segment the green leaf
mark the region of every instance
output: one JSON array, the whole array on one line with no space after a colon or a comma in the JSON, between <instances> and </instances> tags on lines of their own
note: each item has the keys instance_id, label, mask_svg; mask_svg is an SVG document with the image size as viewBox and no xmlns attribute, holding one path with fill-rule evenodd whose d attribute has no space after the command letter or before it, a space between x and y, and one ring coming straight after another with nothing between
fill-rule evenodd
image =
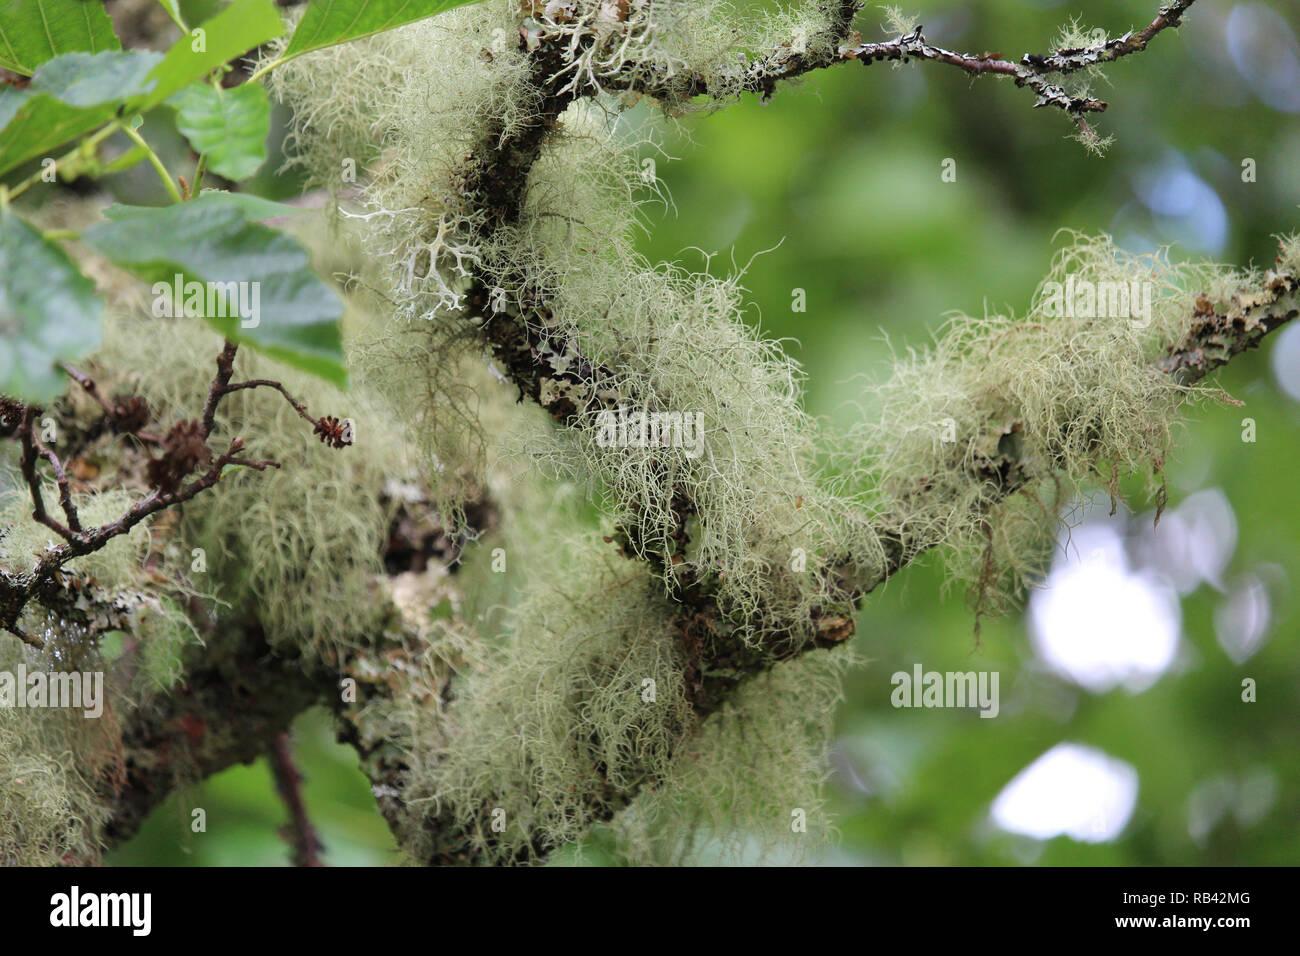
<instances>
[{"instance_id":1,"label":"green leaf","mask_svg":"<svg viewBox=\"0 0 1300 956\"><path fill-rule=\"evenodd\" d=\"M113 119L121 103L129 97L147 93L156 82L149 75L160 62L159 54L142 51L107 51L92 55L81 53L65 54L40 65L26 90L4 89L0 96L0 175L33 157L45 155L67 141L84 135Z\"/></svg>"},{"instance_id":2,"label":"green leaf","mask_svg":"<svg viewBox=\"0 0 1300 956\"><path fill-rule=\"evenodd\" d=\"M478 0L313 0L303 14L281 59L287 60L308 52L371 35L472 3Z\"/></svg>"},{"instance_id":3,"label":"green leaf","mask_svg":"<svg viewBox=\"0 0 1300 956\"><path fill-rule=\"evenodd\" d=\"M208 169L233 181L239 181L252 175L266 160L266 141L269 134L270 106L265 88L255 83L222 90L203 83L195 83L176 94L170 102L177 107L177 127L197 152L208 155Z\"/></svg>"},{"instance_id":4,"label":"green leaf","mask_svg":"<svg viewBox=\"0 0 1300 956\"><path fill-rule=\"evenodd\" d=\"M180 26L181 20L179 5L179 0L158 0L170 17Z\"/></svg>"},{"instance_id":5,"label":"green leaf","mask_svg":"<svg viewBox=\"0 0 1300 956\"><path fill-rule=\"evenodd\" d=\"M309 208L282 203L249 193L235 193L212 189L201 191L201 197L212 205L230 205L238 208L249 221L261 221L285 218L302 214L311 211Z\"/></svg>"},{"instance_id":6,"label":"green leaf","mask_svg":"<svg viewBox=\"0 0 1300 956\"><path fill-rule=\"evenodd\" d=\"M95 53L110 50L121 50L121 45L113 30L111 19L101 3L73 2L69 0L7 0L0 12L0 66L29 77L40 64L62 54L73 52Z\"/></svg>"},{"instance_id":7,"label":"green leaf","mask_svg":"<svg viewBox=\"0 0 1300 956\"><path fill-rule=\"evenodd\" d=\"M27 160L44 155L69 140L85 135L112 119L115 111L111 105L83 108L71 106L49 95L31 96L22 101L7 101L0 93L0 118L4 117L8 107L19 106L8 125L0 133L0 174L6 173Z\"/></svg>"},{"instance_id":8,"label":"green leaf","mask_svg":"<svg viewBox=\"0 0 1300 956\"><path fill-rule=\"evenodd\" d=\"M182 297L174 304L177 311L188 304L221 334L342 386L346 382L339 325L344 307L333 289L311 271L307 251L290 237L249 219L239 204L206 192L192 201L166 207L111 206L104 212L108 219L84 231L82 241L109 259L154 284L155 303L171 301L179 281Z\"/></svg>"},{"instance_id":9,"label":"green leaf","mask_svg":"<svg viewBox=\"0 0 1300 956\"><path fill-rule=\"evenodd\" d=\"M30 89L19 89L11 87L2 87L0 91L0 131L10 123L25 103L33 97Z\"/></svg>"},{"instance_id":10,"label":"green leaf","mask_svg":"<svg viewBox=\"0 0 1300 956\"><path fill-rule=\"evenodd\" d=\"M147 51L107 51L96 54L74 53L62 55L43 64L34 75L29 88L32 93L47 93L71 106L85 107L118 102L131 96L150 91L155 82L148 76L162 59L162 54Z\"/></svg>"},{"instance_id":11,"label":"green leaf","mask_svg":"<svg viewBox=\"0 0 1300 956\"><path fill-rule=\"evenodd\" d=\"M61 56L38 69L28 90L4 89L0 94L0 122L8 121L0 132L0 176L28 160L95 129L117 116L144 112L228 62L280 35L284 28L272 0L234 0L224 10L178 40L159 62L155 53L133 51L106 58L104 53L75 63L84 72L74 81ZM141 58L154 58L151 70L143 79L122 65L130 60L143 63ZM88 98L99 99L94 105L84 105ZM75 97L70 104L58 94ZM80 4L83 0L61 0ZM42 90L47 81L51 90Z\"/></svg>"},{"instance_id":12,"label":"green leaf","mask_svg":"<svg viewBox=\"0 0 1300 956\"><path fill-rule=\"evenodd\" d=\"M91 281L80 274L64 252L10 212L0 216L0 392L29 401L50 401L62 393L67 381L54 363L79 359L99 346L101 332L102 308Z\"/></svg>"},{"instance_id":13,"label":"green leaf","mask_svg":"<svg viewBox=\"0 0 1300 956\"><path fill-rule=\"evenodd\" d=\"M272 0L235 0L218 14L192 30L190 36L182 36L170 49L151 75L158 83L149 94L128 103L129 112L142 112L160 103L195 81L203 78L224 64L282 34L285 28Z\"/></svg>"}]
</instances>

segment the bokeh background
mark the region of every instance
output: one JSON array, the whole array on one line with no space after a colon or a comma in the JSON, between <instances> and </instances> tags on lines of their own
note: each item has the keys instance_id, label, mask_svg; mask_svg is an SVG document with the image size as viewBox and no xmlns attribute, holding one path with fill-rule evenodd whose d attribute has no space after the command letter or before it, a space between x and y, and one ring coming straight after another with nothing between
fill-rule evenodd
<instances>
[{"instance_id":1,"label":"bokeh background","mask_svg":"<svg viewBox=\"0 0 1300 956\"><path fill-rule=\"evenodd\" d=\"M1107 500L1085 510L1023 612L985 623L979 642L963 594L945 592L943 569L932 559L910 569L870 599L860 618L856 651L868 661L850 674L838 713L829 787L840 837L819 861L878 864L1300 864L1300 615L1295 592L1300 559L1300 324L1234 362L1218 382L1247 406L1195 408L1169 468L1170 507L1155 532L1151 504L1138 497L1111 519ZM1162 34L1145 53L1112 66L1098 95L1113 103L1097 125L1116 140L1102 159L1069 140L1070 124L1010 84L933 64L844 66L812 76L763 105L753 99L671 129L638 112L629 117L629 135L655 134L667 156L656 164L673 204L648 208L647 255L699 266L701 249L716 254L715 269L747 262L752 321L785 345L807 372L807 407L834 428L852 424L861 381L888 374L888 346L924 345L949 310L1024 309L1065 228L1111 235L1134 251L1170 245L1171 255L1270 265L1277 233L1300 229L1300 8L1291 0L1199 0L1179 31ZM288 855L276 831L286 820L264 763L231 770L167 802L110 864L284 864ZM1070 18L1115 35L1150 22L1158 0L927 0L901 6L919 17L931 42L975 53L1045 52ZM387 864L397 855L350 751L334 743L321 714L306 714L294 728L308 804L333 864ZM928 671L998 671L1001 713L993 720L963 709L894 709L890 676L918 664ZM152 172L142 165L111 184L121 200L151 202ZM281 199L298 188L272 161L247 188ZM865 38L882 37L883 11L872 5L858 19ZM190 834L190 808L206 808L209 834ZM192 23L217 0L182 2ZM160 109L150 139L166 138L170 116ZM955 160L956 182L940 181L947 159ZM1243 441L1243 418L1254 419L1255 442ZM797 288L805 291L806 312L791 310ZM1255 702L1242 701L1246 680L1255 681ZM1245 160L1253 160L1255 182L1242 181Z\"/></svg>"}]
</instances>

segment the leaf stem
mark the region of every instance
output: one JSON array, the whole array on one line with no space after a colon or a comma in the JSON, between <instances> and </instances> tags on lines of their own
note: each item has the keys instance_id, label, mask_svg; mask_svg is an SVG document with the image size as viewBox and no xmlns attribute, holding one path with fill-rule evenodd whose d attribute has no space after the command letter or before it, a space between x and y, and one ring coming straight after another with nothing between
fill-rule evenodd
<instances>
[{"instance_id":1,"label":"leaf stem","mask_svg":"<svg viewBox=\"0 0 1300 956\"><path fill-rule=\"evenodd\" d=\"M136 130L125 124L119 123L118 125L122 132L138 146L145 150L147 159L153 165L174 203L181 203L183 198L177 185L156 153L139 134Z\"/></svg>"},{"instance_id":2,"label":"leaf stem","mask_svg":"<svg viewBox=\"0 0 1300 956\"><path fill-rule=\"evenodd\" d=\"M275 59L267 63L252 73L245 82L249 83L254 82L294 57L290 56Z\"/></svg>"}]
</instances>

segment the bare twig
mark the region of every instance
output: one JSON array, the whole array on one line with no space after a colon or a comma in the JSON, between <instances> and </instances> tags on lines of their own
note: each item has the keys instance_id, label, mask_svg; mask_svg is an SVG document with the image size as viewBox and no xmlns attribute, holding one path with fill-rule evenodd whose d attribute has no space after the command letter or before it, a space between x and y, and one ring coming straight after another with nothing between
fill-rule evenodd
<instances>
[{"instance_id":1,"label":"bare twig","mask_svg":"<svg viewBox=\"0 0 1300 956\"><path fill-rule=\"evenodd\" d=\"M292 859L295 866L304 867L318 867L323 866L320 856L323 846L308 816L302 791L302 777L295 763L288 731L275 734L268 756L277 791L289 811L290 823L281 831L292 849Z\"/></svg>"},{"instance_id":2,"label":"bare twig","mask_svg":"<svg viewBox=\"0 0 1300 956\"><path fill-rule=\"evenodd\" d=\"M206 445L215 427L215 416L220 400L233 391L264 385L278 389L301 416L313 423L324 441L342 448L342 428L332 416L317 420L278 383L263 379L230 386L237 344L226 341L217 360L217 371L208 390L201 423L179 422L160 443L163 447L162 456L151 461L149 473L157 485L149 495L135 502L119 518L93 528L83 528L71 496L70 484L60 458L40 441L34 426L39 407L28 405L23 408L17 436L22 448L21 469L33 503L33 518L56 533L63 541L46 549L27 573L0 571L0 627L38 648L43 642L18 626L18 618L33 596L45 604L57 593L56 572L70 560L95 552L115 537L125 534L153 514L188 501L217 484L227 466L241 466L260 471L281 466L276 460L242 458L243 438L233 437L226 451L214 457ZM47 512L36 466L39 458L49 462L59 490L59 499L67 524L61 523ZM64 369L108 413L110 420L119 419L123 411L106 401L90 377L66 365ZM183 480L196 469L208 465L206 472L186 485Z\"/></svg>"},{"instance_id":3,"label":"bare twig","mask_svg":"<svg viewBox=\"0 0 1300 956\"><path fill-rule=\"evenodd\" d=\"M217 359L217 373L210 386L201 421L204 439L213 431L216 409L221 399L226 393L226 389L233 374L233 362L238 347L234 342L226 341L220 354Z\"/></svg>"},{"instance_id":4,"label":"bare twig","mask_svg":"<svg viewBox=\"0 0 1300 956\"><path fill-rule=\"evenodd\" d=\"M318 425L319 421L308 413L304 404L294 398L281 383L263 379L248 380L226 387L223 394L227 394L239 390L267 387L278 390L286 400L296 411L300 417L314 425Z\"/></svg>"},{"instance_id":5,"label":"bare twig","mask_svg":"<svg viewBox=\"0 0 1300 956\"><path fill-rule=\"evenodd\" d=\"M25 411L18 435L22 450L20 467L30 491L33 503L33 518L65 539L69 539L82 530L77 512L71 501L68 480L61 463L55 454L44 445L36 434L34 426L35 418L40 410L37 406L28 405ZM47 459L51 463L59 490L59 500L68 521L67 527L50 516L46 510L36 470L36 461L38 457Z\"/></svg>"},{"instance_id":6,"label":"bare twig","mask_svg":"<svg viewBox=\"0 0 1300 956\"><path fill-rule=\"evenodd\" d=\"M600 82L605 88L631 90L647 95L684 97L751 92L770 99L778 83L851 60L867 65L884 60L894 61L923 60L955 67L973 77L988 75L1005 77L1037 94L1034 107L1050 106L1065 111L1083 132L1091 132L1083 114L1104 112L1109 104L1096 98L1072 95L1051 78L1108 63L1145 49L1151 39L1167 28L1179 26L1182 16L1197 0L1176 0L1161 7L1152 22L1142 30L1094 46L1058 50L1048 54L1025 53L1019 61L1006 60L999 54L972 54L953 51L930 43L919 26L911 32L882 42L863 42L852 30L852 21L862 3L841 1L828 10L828 25L816 44L784 44L746 64L739 78L728 77L718 90L704 74L678 74L658 76L635 63ZM800 51L811 47L827 51L815 55Z\"/></svg>"},{"instance_id":7,"label":"bare twig","mask_svg":"<svg viewBox=\"0 0 1300 956\"><path fill-rule=\"evenodd\" d=\"M222 394L228 394L235 391L263 387L275 389L280 393L300 417L313 425L313 433L321 438L322 442L335 448L340 448L353 444L349 430L334 416L313 417L307 410L304 404L292 396L282 383L265 379L254 379L226 386Z\"/></svg>"},{"instance_id":8,"label":"bare twig","mask_svg":"<svg viewBox=\"0 0 1300 956\"><path fill-rule=\"evenodd\" d=\"M94 381L85 373L65 362L60 362L59 367L70 377L111 417L115 414L115 407L103 397Z\"/></svg>"},{"instance_id":9,"label":"bare twig","mask_svg":"<svg viewBox=\"0 0 1300 956\"><path fill-rule=\"evenodd\" d=\"M148 403L140 395L130 395L118 403L111 402L103 396L94 380L84 372L65 362L60 362L59 367L75 381L82 389L105 413L104 420L115 433L128 433L145 442L156 445L161 444L162 439L143 429L149 419ZM98 435L98 428L91 428L85 438L92 438Z\"/></svg>"}]
</instances>

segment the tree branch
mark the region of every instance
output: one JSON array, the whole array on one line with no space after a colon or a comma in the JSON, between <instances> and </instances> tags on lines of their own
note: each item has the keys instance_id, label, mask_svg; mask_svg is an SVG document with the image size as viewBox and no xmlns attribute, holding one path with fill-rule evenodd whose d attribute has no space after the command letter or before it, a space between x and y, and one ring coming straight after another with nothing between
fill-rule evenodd
<instances>
[{"instance_id":1,"label":"tree branch","mask_svg":"<svg viewBox=\"0 0 1300 956\"><path fill-rule=\"evenodd\" d=\"M156 487L148 496L135 502L117 519L90 529L83 528L71 497L70 484L60 458L42 443L34 427L40 408L31 404L23 407L17 437L21 447L21 469L33 504L32 517L64 540L46 549L33 568L23 574L0 570L0 627L38 649L44 642L19 627L18 618L33 596L44 602L57 602L56 572L71 560L95 552L117 536L124 535L153 514L188 501L217 484L225 468L236 465L262 471L281 467L276 461L241 457L243 438L233 437L226 451L214 458L208 446L220 401L233 391L262 386L277 388L301 416L313 423L321 440L339 449L350 442L341 424L332 416L316 420L278 383L263 379L230 385L237 344L227 341L217 359L217 370L208 392L200 423L180 421L160 441L163 455L150 461L147 475ZM116 427L139 415L140 407L133 403L117 407L105 401L90 377L65 365L69 375L106 410ZM48 461L54 474L66 525L53 518L46 509L36 465L38 458ZM208 462L212 464L202 476L183 486L184 479ZM6 402L6 419L13 412L15 403Z\"/></svg>"},{"instance_id":2,"label":"tree branch","mask_svg":"<svg viewBox=\"0 0 1300 956\"><path fill-rule=\"evenodd\" d=\"M204 779L236 764L247 764L262 756L298 714L320 701L326 685L319 675L308 673L300 659L272 649L257 626L233 621L222 633L205 635L206 644L191 651L182 681L129 713L122 728L125 769L125 781L105 781L100 792L112 813L103 835L110 848L134 836L149 813L184 782Z\"/></svg>"},{"instance_id":3,"label":"tree branch","mask_svg":"<svg viewBox=\"0 0 1300 956\"><path fill-rule=\"evenodd\" d=\"M1161 7L1147 28L1094 46L1058 50L1048 54L1025 53L1018 62L1003 59L1000 54L971 54L952 51L929 43L921 27L884 42L864 42L852 32L853 19L862 5L859 1L822 5L828 25L800 49L788 42L746 63L738 77L726 76L718 83L699 73L657 75L636 64L627 65L611 76L598 78L602 88L625 90L668 99L708 95L758 94L765 100L771 97L778 83L844 62L857 61L867 66L879 61L923 60L953 66L973 77L988 75L1005 77L1037 94L1034 107L1050 106L1064 111L1082 130L1091 132L1082 114L1104 112L1109 104L1096 98L1073 96L1051 78L1057 74L1063 75L1106 64L1143 50L1158 33L1180 24L1181 17L1197 0L1176 0ZM809 47L820 52L805 52Z\"/></svg>"},{"instance_id":4,"label":"tree branch","mask_svg":"<svg viewBox=\"0 0 1300 956\"><path fill-rule=\"evenodd\" d=\"M958 54L929 44L919 29L882 44L850 42L852 20L860 5L854 1L827 6L827 27L810 54L783 47L745 65L740 81L715 92L701 75L658 77L633 65L577 83L566 67L573 55L557 48L560 29L524 34L533 59L532 82L539 93L536 118L522 128L492 127L483 132L480 151L466 164L465 190L491 229L512 227L520 220L527 177L558 117L576 99L603 90L624 89L664 98L742 92L770 96L777 82L842 62L918 58L952 65L973 76L988 74L1007 77L1039 94L1038 104L1057 107L1074 116L1105 110L1106 103L1072 97L1049 79L1140 52L1160 32L1175 25L1195 0L1181 0L1163 7L1148 28L1094 47L1024 57L1018 64L993 55ZM792 622L773 630L766 646L754 647L718 627L722 616L702 580L672 594L680 606L674 624L692 661L693 704L700 719L709 716L746 680L811 649L838 647L854 633L850 608L921 553L908 550L903 533L884 521L876 529L886 549L886 560L872 581L834 581L837 606L816 609L810 622ZM548 303L540 297L509 310L493 309L488 281L475 279L467 296L467 312L493 355L520 390L562 425L574 428L585 413L618 407L615 371L581 354L572 342L556 340L546 332ZM1294 316L1295 275L1270 279L1270 294L1240 316L1204 315L1156 366L1188 384L1250 346ZM380 737L369 735L358 726L345 724L342 733L361 755L384 814L401 840L404 829L417 824L434 840L428 863L474 863L472 845L448 818L409 818L403 800L407 766ZM990 483L996 501L1012 495L1033 477L1029 462L979 461L977 479ZM695 505L688 498L673 496L679 524L673 537L681 536ZM635 791L613 795L600 808L607 817L634 798ZM529 289L528 276L520 274L515 286ZM542 855L550 848L534 844L532 851ZM651 564L669 558L650 554Z\"/></svg>"},{"instance_id":5,"label":"tree branch","mask_svg":"<svg viewBox=\"0 0 1300 956\"><path fill-rule=\"evenodd\" d=\"M282 831L292 850L293 865L300 867L318 867L323 866L320 856L323 846L308 816L302 791L302 777L294 760L289 733L283 730L275 736L268 754L268 758L277 791L290 813L290 822Z\"/></svg>"},{"instance_id":6,"label":"tree branch","mask_svg":"<svg viewBox=\"0 0 1300 956\"><path fill-rule=\"evenodd\" d=\"M254 628L229 642L218 642L187 671L185 682L150 708L137 708L123 737L128 749L127 788L105 796L117 809L108 834L117 841L133 833L146 813L174 786L180 772L204 776L271 749L283 759L284 731L295 714L320 699L333 700L343 737L357 749L385 816L397 832L409 823L402 800L408 767L389 739L365 732L347 713L321 675L305 673L301 662L272 653ZM1104 111L1106 103L1073 97L1047 79L1137 53L1160 31L1175 25L1194 0L1167 4L1148 28L1094 48L1062 51L1013 63L991 55L975 57L930 45L919 29L879 45L853 41L851 24L859 2L827 4L827 26L814 56L783 47L746 65L738 90L770 96L777 82L841 62L917 58L954 65L971 75L1004 75L1038 93L1038 103L1062 109L1082 123L1083 113ZM580 413L618 404L600 393L614 372L579 356L571 371L557 372L548 355L572 355L571 343L549 341L540 331L544 300L527 304L536 314L499 313L489 308L489 289L477 281L469 294L469 312L484 340L518 387L562 424L574 426ZM755 649L719 630L705 588L695 585L674 594L681 607L675 622L685 646L694 650L705 674L697 680L694 703L699 717L710 715L744 680L813 647L837 647L853 633L853 620L830 608L819 612L816 620L774 635L769 646ZM519 220L527 178L556 119L577 97L595 95L597 88L563 79L564 55L545 37L533 54L533 82L542 95L538 116L521 130L490 130L467 178L468 189L490 225L505 229ZM1189 383L1219 366L1295 316L1296 275L1275 276L1264 299L1225 314L1199 309L1187 336L1156 363L1161 370ZM167 495L158 489L115 523L87 531L77 528L65 479L59 485L67 526L64 544L47 553L49 578L59 565L125 531L149 515L216 485L224 468L234 463L259 468L279 466L237 457L243 442L236 436L203 476ZM232 383L235 345L225 344L198 428L206 448L220 400L234 390L273 387L329 442L337 420L312 418L281 384L262 379ZM704 77L656 78L630 70L600 79L602 87L673 96L712 94ZM896 529L879 528L881 539L894 543L878 581L842 583L843 604L853 604L915 558ZM282 772L299 853L309 859L319 845L303 810L292 764L280 759L277 784ZM471 862L465 843L444 819L423 824L438 831L434 862ZM14 628L22 603L9 615L18 577L0 569L0 624ZM988 473L1003 497L1014 493L1029 475L1023 468ZM32 440L29 486L40 503L37 458L49 460L60 482L61 464ZM373 692L397 696L419 690L378 669ZM385 632L364 652L381 659L404 648ZM635 797L635 790L617 794L604 809L609 815ZM695 504L684 498L680 507L681 535ZM109 404L82 381L82 385L113 418ZM221 734L206 732L213 721L222 721ZM30 434L34 414L29 408L23 417Z\"/></svg>"}]
</instances>

